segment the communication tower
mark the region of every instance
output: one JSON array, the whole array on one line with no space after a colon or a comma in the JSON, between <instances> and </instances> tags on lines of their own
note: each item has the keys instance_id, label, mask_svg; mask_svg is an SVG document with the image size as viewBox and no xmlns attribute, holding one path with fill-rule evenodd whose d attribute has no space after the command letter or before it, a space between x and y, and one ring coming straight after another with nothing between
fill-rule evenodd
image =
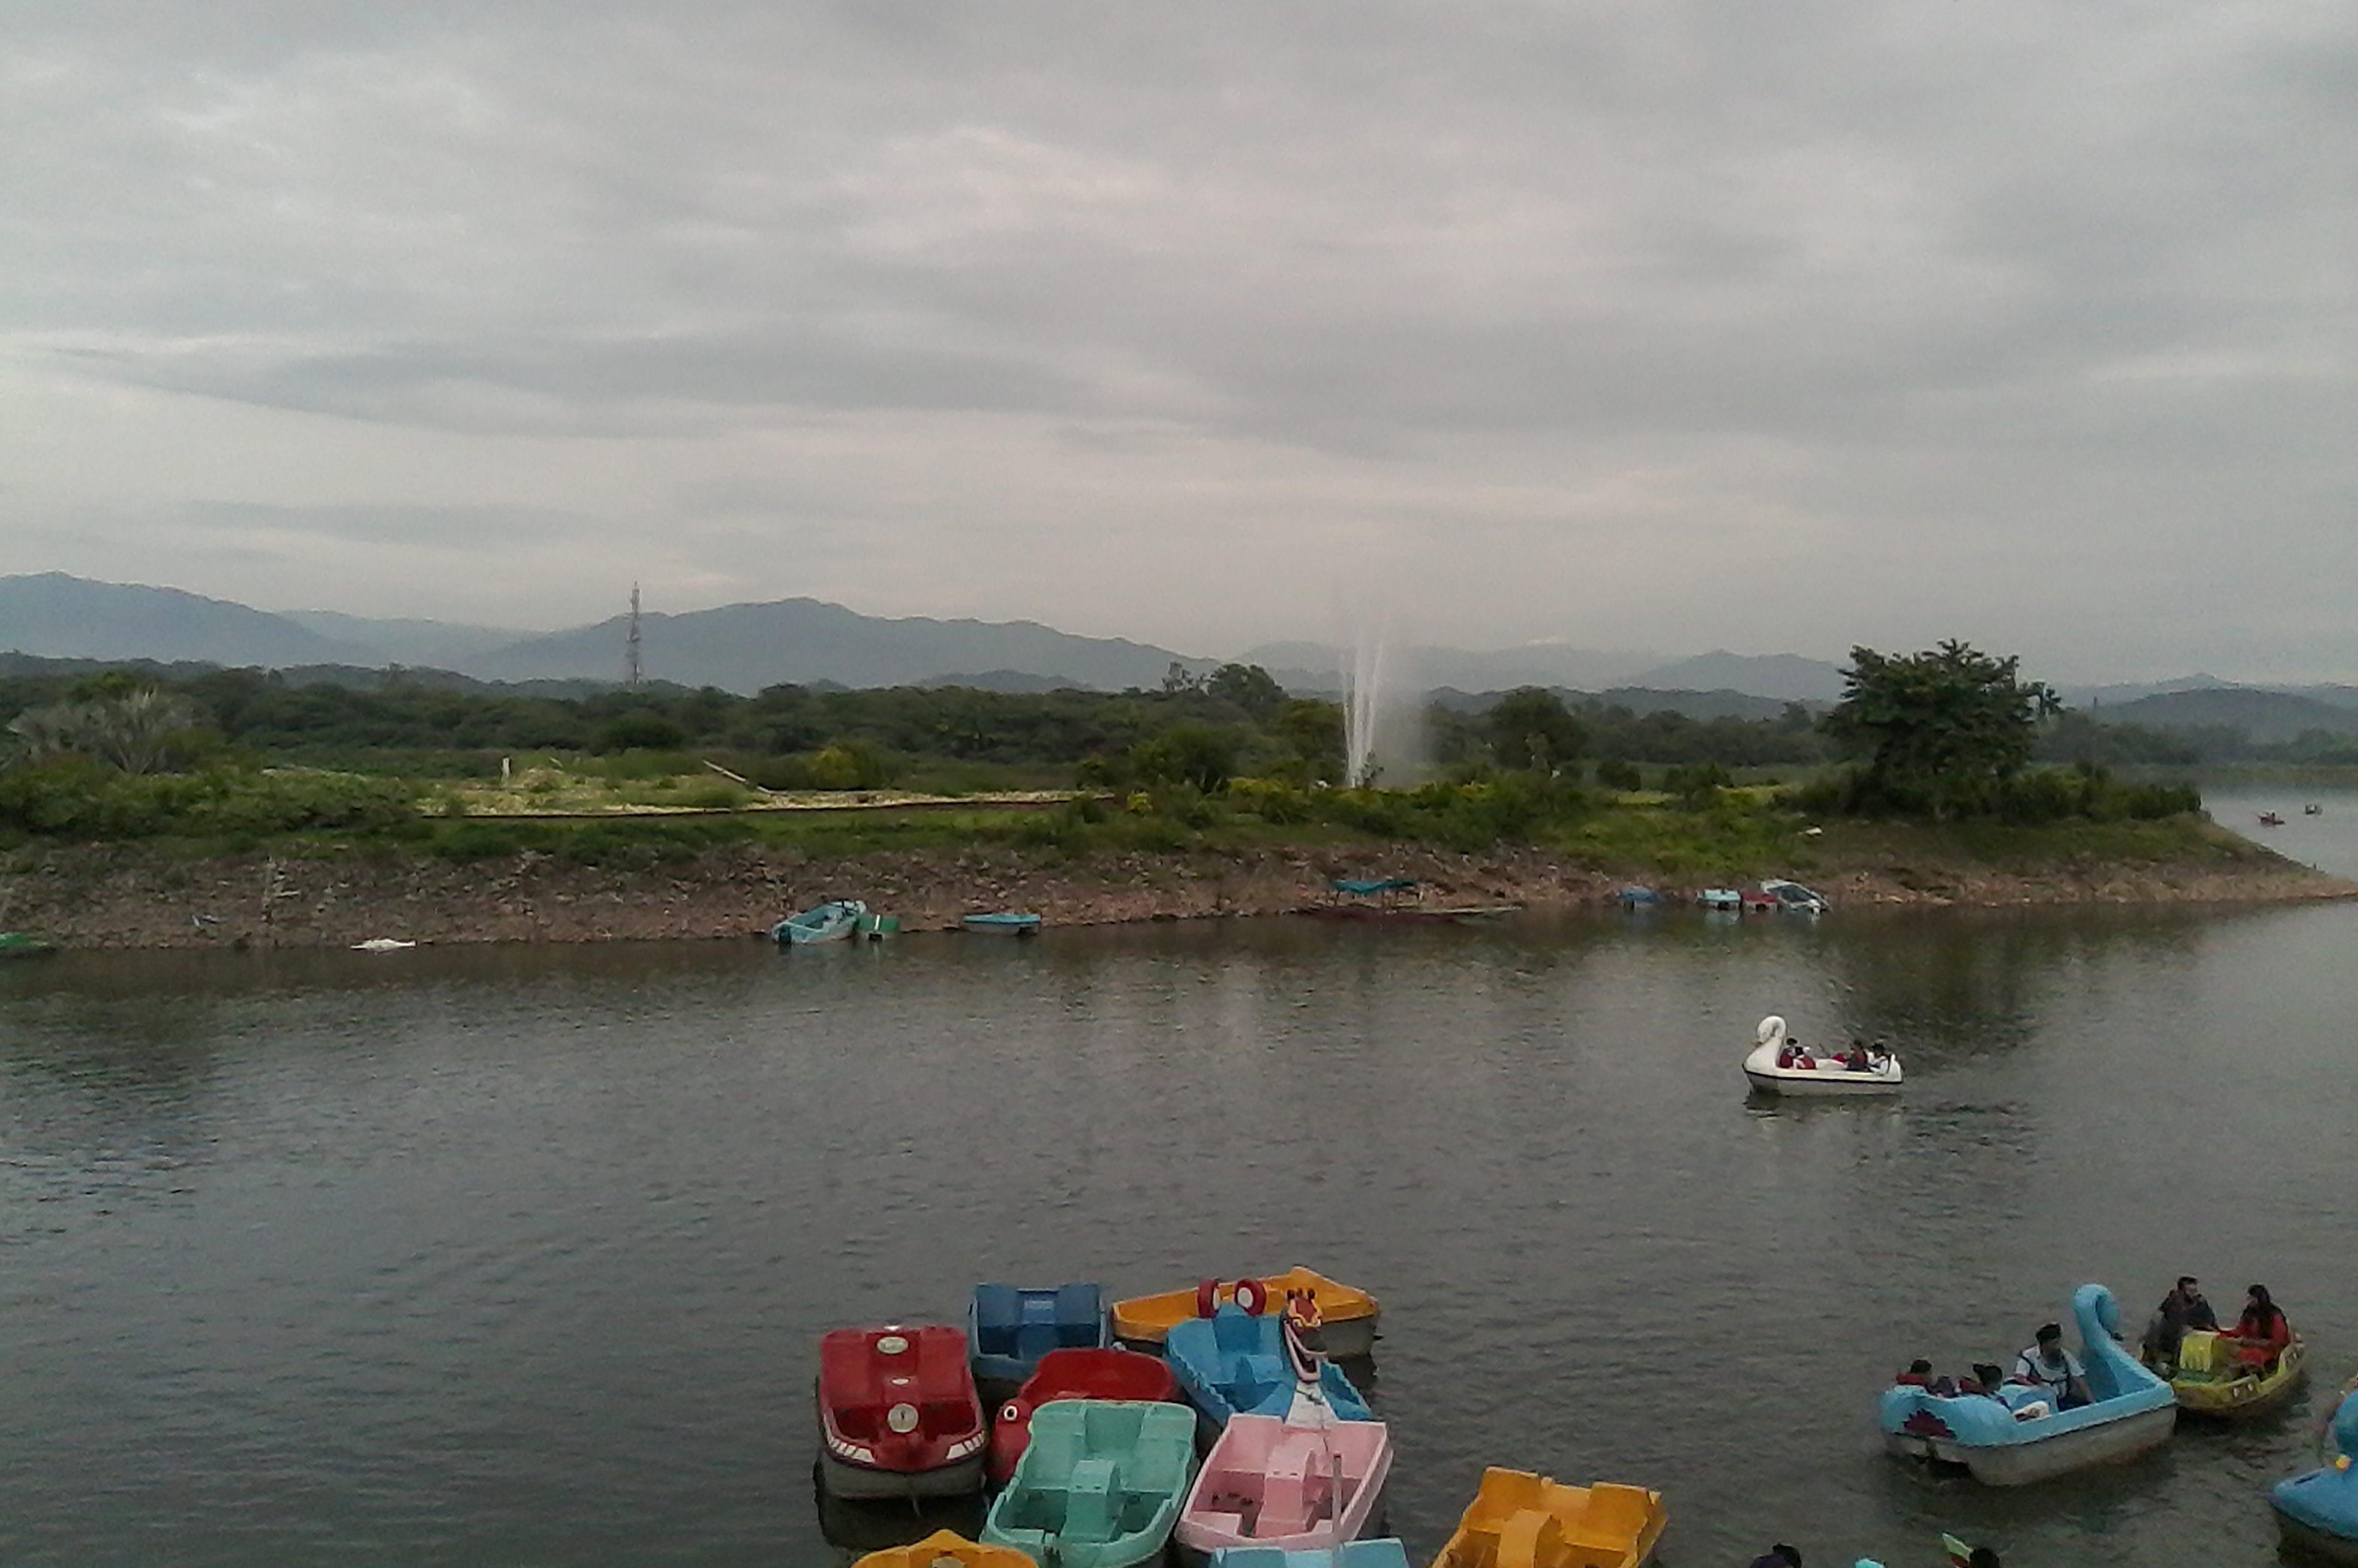
<instances>
[{"instance_id":1,"label":"communication tower","mask_svg":"<svg viewBox=\"0 0 2358 1568\"><path fill-rule=\"evenodd\" d=\"M639 584L634 583L631 592L627 633L624 685L629 688L638 688L643 685L641 600Z\"/></svg>"}]
</instances>

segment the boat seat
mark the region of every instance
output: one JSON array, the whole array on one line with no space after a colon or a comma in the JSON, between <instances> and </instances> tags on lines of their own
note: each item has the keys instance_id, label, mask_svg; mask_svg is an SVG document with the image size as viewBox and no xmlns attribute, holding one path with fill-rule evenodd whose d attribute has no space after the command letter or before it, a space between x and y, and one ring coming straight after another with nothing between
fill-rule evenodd
<instances>
[{"instance_id":1,"label":"boat seat","mask_svg":"<svg viewBox=\"0 0 2358 1568\"><path fill-rule=\"evenodd\" d=\"M1055 1314L1061 1343L1077 1346L1096 1346L1103 1336L1104 1309L1101 1291L1095 1284L1079 1283L1061 1285L1055 1294Z\"/></svg>"},{"instance_id":2,"label":"boat seat","mask_svg":"<svg viewBox=\"0 0 2358 1568\"><path fill-rule=\"evenodd\" d=\"M1309 1437L1290 1435L1272 1447L1265 1463L1260 1524L1256 1533L1265 1537L1303 1533L1327 1516L1331 1482L1324 1442Z\"/></svg>"},{"instance_id":3,"label":"boat seat","mask_svg":"<svg viewBox=\"0 0 2358 1568\"><path fill-rule=\"evenodd\" d=\"M2177 1362L2178 1370L2181 1373L2211 1374L2218 1370L2218 1334L2206 1330L2189 1330L2183 1336L2180 1342Z\"/></svg>"},{"instance_id":4,"label":"boat seat","mask_svg":"<svg viewBox=\"0 0 2358 1568\"><path fill-rule=\"evenodd\" d=\"M1536 1508L1516 1510L1499 1524L1495 1557L1495 1568L1551 1568L1563 1559L1564 1543L1561 1523L1552 1514Z\"/></svg>"},{"instance_id":5,"label":"boat seat","mask_svg":"<svg viewBox=\"0 0 2358 1568\"><path fill-rule=\"evenodd\" d=\"M1117 1462L1107 1457L1080 1460L1072 1469L1065 1491L1065 1508L1061 1535L1078 1542L1101 1543L1113 1540L1118 1531L1122 1501Z\"/></svg>"},{"instance_id":6,"label":"boat seat","mask_svg":"<svg viewBox=\"0 0 2358 1568\"><path fill-rule=\"evenodd\" d=\"M1601 1482L1588 1487L1588 1507L1566 1534L1567 1542L1580 1546L1614 1549L1625 1552L1640 1537L1654 1511L1653 1497L1645 1487Z\"/></svg>"}]
</instances>

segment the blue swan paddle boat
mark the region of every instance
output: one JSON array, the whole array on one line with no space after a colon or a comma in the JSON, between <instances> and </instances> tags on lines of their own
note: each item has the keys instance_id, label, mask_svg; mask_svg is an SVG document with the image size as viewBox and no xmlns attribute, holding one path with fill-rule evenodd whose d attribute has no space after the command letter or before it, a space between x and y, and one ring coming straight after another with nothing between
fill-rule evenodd
<instances>
[{"instance_id":1,"label":"blue swan paddle boat","mask_svg":"<svg viewBox=\"0 0 2358 1568\"><path fill-rule=\"evenodd\" d=\"M1888 1451L1898 1455L1962 1465L1985 1485L2007 1486L2039 1481L2084 1465L2130 1456L2168 1440L2178 1412L2173 1390L2118 1343L2118 1308L2110 1291L2092 1282L2074 1292L2071 1309L2092 1403L2070 1411L2055 1411L2040 1389L2009 1382L1992 1393L1938 1394L1927 1388L1900 1384L1887 1389L1880 1400L1879 1422Z\"/></svg>"},{"instance_id":2,"label":"blue swan paddle boat","mask_svg":"<svg viewBox=\"0 0 2358 1568\"><path fill-rule=\"evenodd\" d=\"M1006 1392L1029 1379L1047 1352L1060 1348L1095 1348L1111 1343L1103 1288L1095 1283L1070 1283L1051 1287L1027 1288L1001 1283L985 1283L975 1286L968 1307L968 1333L977 1382L1009 1386Z\"/></svg>"},{"instance_id":3,"label":"blue swan paddle boat","mask_svg":"<svg viewBox=\"0 0 2358 1568\"><path fill-rule=\"evenodd\" d=\"M2326 1465L2277 1484L2270 1498L2285 1543L2311 1557L2329 1563L2358 1564L2358 1384L2353 1384L2331 1420L2330 1437L2334 1454Z\"/></svg>"},{"instance_id":4,"label":"blue swan paddle boat","mask_svg":"<svg viewBox=\"0 0 2358 1568\"><path fill-rule=\"evenodd\" d=\"M1290 1300L1282 1313L1264 1314L1265 1295L1256 1294L1242 1304L1233 1301L1219 1304L1212 1315L1175 1323L1166 1337L1165 1354L1180 1387L1199 1414L1199 1430L1207 1441L1216 1437L1236 1413L1254 1413L1293 1420L1299 1401L1324 1403L1325 1420L1373 1421L1373 1412L1339 1368L1317 1350L1314 1304L1301 1297Z\"/></svg>"}]
</instances>

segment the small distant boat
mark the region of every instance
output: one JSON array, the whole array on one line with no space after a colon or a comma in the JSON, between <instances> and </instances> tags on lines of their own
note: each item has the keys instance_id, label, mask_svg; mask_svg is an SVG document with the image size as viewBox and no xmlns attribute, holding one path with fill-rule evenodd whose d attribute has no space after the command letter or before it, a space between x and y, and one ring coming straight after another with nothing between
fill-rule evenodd
<instances>
[{"instance_id":1,"label":"small distant boat","mask_svg":"<svg viewBox=\"0 0 2358 1568\"><path fill-rule=\"evenodd\" d=\"M2321 804L2313 802L2303 805L2303 814L2307 816L2315 816L2321 815Z\"/></svg>"},{"instance_id":2,"label":"small distant boat","mask_svg":"<svg viewBox=\"0 0 2358 1568\"><path fill-rule=\"evenodd\" d=\"M1288 1310L1270 1314L1233 1300L1219 1304L1211 1315L1173 1325L1167 1335L1164 1352L1179 1386L1201 1416L1201 1433L1209 1441L1238 1413L1251 1412L1307 1422L1322 1416L1298 1408L1305 1396L1340 1421L1373 1421L1373 1412L1339 1367L1322 1354L1305 1358L1301 1353L1303 1333L1317 1346L1316 1326ZM1309 1315L1315 1316L1314 1302L1308 1303Z\"/></svg>"},{"instance_id":3,"label":"small distant boat","mask_svg":"<svg viewBox=\"0 0 2358 1568\"><path fill-rule=\"evenodd\" d=\"M888 1326L831 1330L822 1337L817 1397L823 1440L819 1478L824 1490L838 1498L949 1497L972 1493L982 1487L988 1432L968 1363L965 1336L948 1325Z\"/></svg>"},{"instance_id":4,"label":"small distant boat","mask_svg":"<svg viewBox=\"0 0 2358 1568\"><path fill-rule=\"evenodd\" d=\"M1853 1096L1897 1092L1905 1080L1898 1055L1875 1050L1865 1053L1865 1066L1854 1065L1862 1058L1840 1053L1799 1053L1788 1049L1785 1019L1779 1015L1768 1015L1757 1025L1757 1044L1744 1060L1743 1069L1751 1087L1763 1093L1789 1096Z\"/></svg>"},{"instance_id":5,"label":"small distant boat","mask_svg":"<svg viewBox=\"0 0 2358 1568\"><path fill-rule=\"evenodd\" d=\"M353 950L373 953L383 953L414 948L418 945L416 941L376 936L352 945Z\"/></svg>"},{"instance_id":6,"label":"small distant boat","mask_svg":"<svg viewBox=\"0 0 2358 1568\"><path fill-rule=\"evenodd\" d=\"M2280 813L2273 810L2267 810L2257 813L2257 820L2261 826L2284 826L2285 819Z\"/></svg>"},{"instance_id":7,"label":"small distant boat","mask_svg":"<svg viewBox=\"0 0 2358 1568\"><path fill-rule=\"evenodd\" d=\"M54 955L58 950L58 945L52 941L23 933L0 931L0 959L46 957Z\"/></svg>"},{"instance_id":8,"label":"small distant boat","mask_svg":"<svg viewBox=\"0 0 2358 1568\"><path fill-rule=\"evenodd\" d=\"M2039 1481L2089 1465L2129 1457L2168 1441L2179 1413L2173 1390L2119 1344L2117 1303L2104 1286L2092 1283L2080 1286L2072 1300L2072 1316L2082 1341L2080 1355L2093 1402L2076 1409L2056 1411L2039 1388L2008 1381L1994 1392L1941 1394L1924 1387L1896 1383L1881 1396L1877 1422L1894 1455L1963 1465L1984 1485L2008 1486Z\"/></svg>"},{"instance_id":9,"label":"small distant boat","mask_svg":"<svg viewBox=\"0 0 2358 1568\"><path fill-rule=\"evenodd\" d=\"M912 1544L873 1552L856 1560L852 1568L1035 1568L1034 1560L1018 1549L975 1542L948 1530L941 1530Z\"/></svg>"},{"instance_id":10,"label":"small distant boat","mask_svg":"<svg viewBox=\"0 0 2358 1568\"><path fill-rule=\"evenodd\" d=\"M1035 1562L1068 1568L1123 1568L1162 1561L1195 1473L1194 1420L1185 1408L1171 1403L1086 1400L1053 1401L1033 1417L1031 1440L1008 1485L991 1505L982 1530L985 1543L1019 1549Z\"/></svg>"},{"instance_id":11,"label":"small distant boat","mask_svg":"<svg viewBox=\"0 0 2358 1568\"><path fill-rule=\"evenodd\" d=\"M1696 903L1705 910L1741 911L1745 902L1745 895L1738 890L1724 888L1704 888L1696 894Z\"/></svg>"},{"instance_id":12,"label":"small distant boat","mask_svg":"<svg viewBox=\"0 0 2358 1568\"><path fill-rule=\"evenodd\" d=\"M1044 1355L1057 1349L1103 1346L1110 1343L1106 1303L1101 1287L1094 1283L1070 1283L1049 1287L1021 1287L1001 1283L985 1283L975 1286L968 1308L968 1333L974 1373L979 1384L1019 1385L1033 1373Z\"/></svg>"},{"instance_id":13,"label":"small distant boat","mask_svg":"<svg viewBox=\"0 0 2358 1568\"><path fill-rule=\"evenodd\" d=\"M1642 885L1633 884L1619 889L1614 896L1623 908L1632 910L1655 906L1660 902L1660 896L1655 889Z\"/></svg>"},{"instance_id":14,"label":"small distant boat","mask_svg":"<svg viewBox=\"0 0 2358 1568\"><path fill-rule=\"evenodd\" d=\"M1512 914L1522 906L1513 903L1441 905L1425 903L1419 880L1409 877L1357 879L1330 878L1328 901L1298 908L1294 913L1316 918L1416 924L1452 924Z\"/></svg>"},{"instance_id":15,"label":"small distant boat","mask_svg":"<svg viewBox=\"0 0 2358 1568\"><path fill-rule=\"evenodd\" d=\"M1037 935L1043 924L1042 916L1034 913L1010 912L968 914L961 918L961 928L971 933L1030 937Z\"/></svg>"},{"instance_id":16,"label":"small distant boat","mask_svg":"<svg viewBox=\"0 0 2358 1568\"><path fill-rule=\"evenodd\" d=\"M1054 1401L1087 1399L1174 1403L1182 1398L1170 1366L1161 1357L1118 1347L1050 1349L1011 1399L1000 1405L992 1425L989 1470L992 1483L1003 1485L1011 1476L1029 1442L1031 1418L1041 1408Z\"/></svg>"},{"instance_id":17,"label":"small distant boat","mask_svg":"<svg viewBox=\"0 0 2358 1568\"><path fill-rule=\"evenodd\" d=\"M1832 903L1825 895L1795 881L1783 879L1766 879L1759 885L1759 894L1768 901L1768 906L1784 912L1810 914L1822 914L1831 910Z\"/></svg>"},{"instance_id":18,"label":"small distant boat","mask_svg":"<svg viewBox=\"0 0 2358 1568\"><path fill-rule=\"evenodd\" d=\"M1272 1416L1245 1414L1232 1418L1209 1453L1183 1508L1175 1533L1180 1545L1200 1552L1256 1545L1293 1552L1337 1546L1357 1539L1369 1522L1391 1463L1392 1444L1387 1423L1372 1421L1340 1422L1325 1426L1296 1426Z\"/></svg>"},{"instance_id":19,"label":"small distant boat","mask_svg":"<svg viewBox=\"0 0 2358 1568\"><path fill-rule=\"evenodd\" d=\"M2358 1380L2353 1380L2331 1418L2327 1435L2332 1456L2322 1466L2275 1485L2270 1498L2285 1544L2300 1555L2330 1563L2358 1564Z\"/></svg>"},{"instance_id":20,"label":"small distant boat","mask_svg":"<svg viewBox=\"0 0 2358 1568\"><path fill-rule=\"evenodd\" d=\"M2182 1336L2175 1366L2169 1379L2180 1409L2186 1413L2231 1419L2246 1419L2277 1410L2297 1391L2305 1377L2304 1343L2297 1332L2277 1357L2274 1369L2264 1369L2234 1359L2228 1341L2213 1331L2188 1329Z\"/></svg>"},{"instance_id":21,"label":"small distant boat","mask_svg":"<svg viewBox=\"0 0 2358 1568\"><path fill-rule=\"evenodd\" d=\"M861 920L871 913L864 902L856 899L826 902L778 922L771 930L771 937L781 946L795 946L849 939L860 930Z\"/></svg>"},{"instance_id":22,"label":"small distant boat","mask_svg":"<svg viewBox=\"0 0 2358 1568\"><path fill-rule=\"evenodd\" d=\"M1379 1321L1379 1303L1368 1293L1298 1266L1282 1274L1234 1281L1206 1280L1194 1288L1117 1301L1112 1308L1115 1337L1134 1345L1163 1346L1173 1325L1210 1314L1222 1301L1233 1299L1238 1291L1260 1291L1263 1302L1282 1301L1292 1292L1309 1292L1318 1305L1325 1355L1345 1359L1372 1356Z\"/></svg>"},{"instance_id":23,"label":"small distant boat","mask_svg":"<svg viewBox=\"0 0 2358 1568\"><path fill-rule=\"evenodd\" d=\"M1510 1568L1528 1563L1542 1568L1636 1568L1650 1557L1667 1520L1662 1493L1634 1486L1601 1482L1588 1487L1563 1485L1532 1473L1493 1467L1485 1470L1476 1497L1438 1559L1451 1568Z\"/></svg>"}]
</instances>

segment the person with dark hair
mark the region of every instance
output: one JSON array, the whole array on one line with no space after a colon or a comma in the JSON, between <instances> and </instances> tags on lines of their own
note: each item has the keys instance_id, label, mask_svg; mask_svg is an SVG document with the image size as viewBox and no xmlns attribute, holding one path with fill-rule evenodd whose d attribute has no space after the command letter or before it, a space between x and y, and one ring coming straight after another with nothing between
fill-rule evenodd
<instances>
[{"instance_id":1,"label":"person with dark hair","mask_svg":"<svg viewBox=\"0 0 2358 1568\"><path fill-rule=\"evenodd\" d=\"M1966 1560L1966 1568L2003 1568L1998 1553L1993 1549L1986 1546L1977 1546L1972 1550Z\"/></svg>"},{"instance_id":2,"label":"person with dark hair","mask_svg":"<svg viewBox=\"0 0 2358 1568\"><path fill-rule=\"evenodd\" d=\"M2147 1327L2142 1346L2148 1361L2165 1368L2175 1368L2185 1333L2190 1330L2217 1330L2220 1326L2214 1312L2199 1289L2199 1281L2194 1276L2181 1276L2162 1300Z\"/></svg>"},{"instance_id":3,"label":"person with dark hair","mask_svg":"<svg viewBox=\"0 0 2358 1568\"><path fill-rule=\"evenodd\" d=\"M2027 1383L2036 1384L2046 1390L2051 1409L2059 1411L2078 1408L2093 1402L2082 1364L2063 1346L2061 1325L2050 1322L2037 1329L2035 1345L2020 1352L2013 1375Z\"/></svg>"},{"instance_id":4,"label":"person with dark hair","mask_svg":"<svg viewBox=\"0 0 2358 1568\"><path fill-rule=\"evenodd\" d=\"M1799 1549L1781 1542L1772 1546L1769 1552L1756 1558L1748 1568L1802 1568L1802 1557Z\"/></svg>"},{"instance_id":5,"label":"person with dark hair","mask_svg":"<svg viewBox=\"0 0 2358 1568\"><path fill-rule=\"evenodd\" d=\"M1894 1380L1896 1385L1929 1388L1932 1385L1932 1364L1928 1358L1914 1358L1906 1371L1897 1376Z\"/></svg>"},{"instance_id":6,"label":"person with dark hair","mask_svg":"<svg viewBox=\"0 0 2358 1568\"><path fill-rule=\"evenodd\" d=\"M2235 1326L2223 1336L2239 1342L2235 1357L2243 1368L2254 1371L2274 1371L2285 1348L2290 1344L2292 1336L2285 1314L2276 1306L2266 1287L2257 1283L2247 1286L2247 1301Z\"/></svg>"}]
</instances>

